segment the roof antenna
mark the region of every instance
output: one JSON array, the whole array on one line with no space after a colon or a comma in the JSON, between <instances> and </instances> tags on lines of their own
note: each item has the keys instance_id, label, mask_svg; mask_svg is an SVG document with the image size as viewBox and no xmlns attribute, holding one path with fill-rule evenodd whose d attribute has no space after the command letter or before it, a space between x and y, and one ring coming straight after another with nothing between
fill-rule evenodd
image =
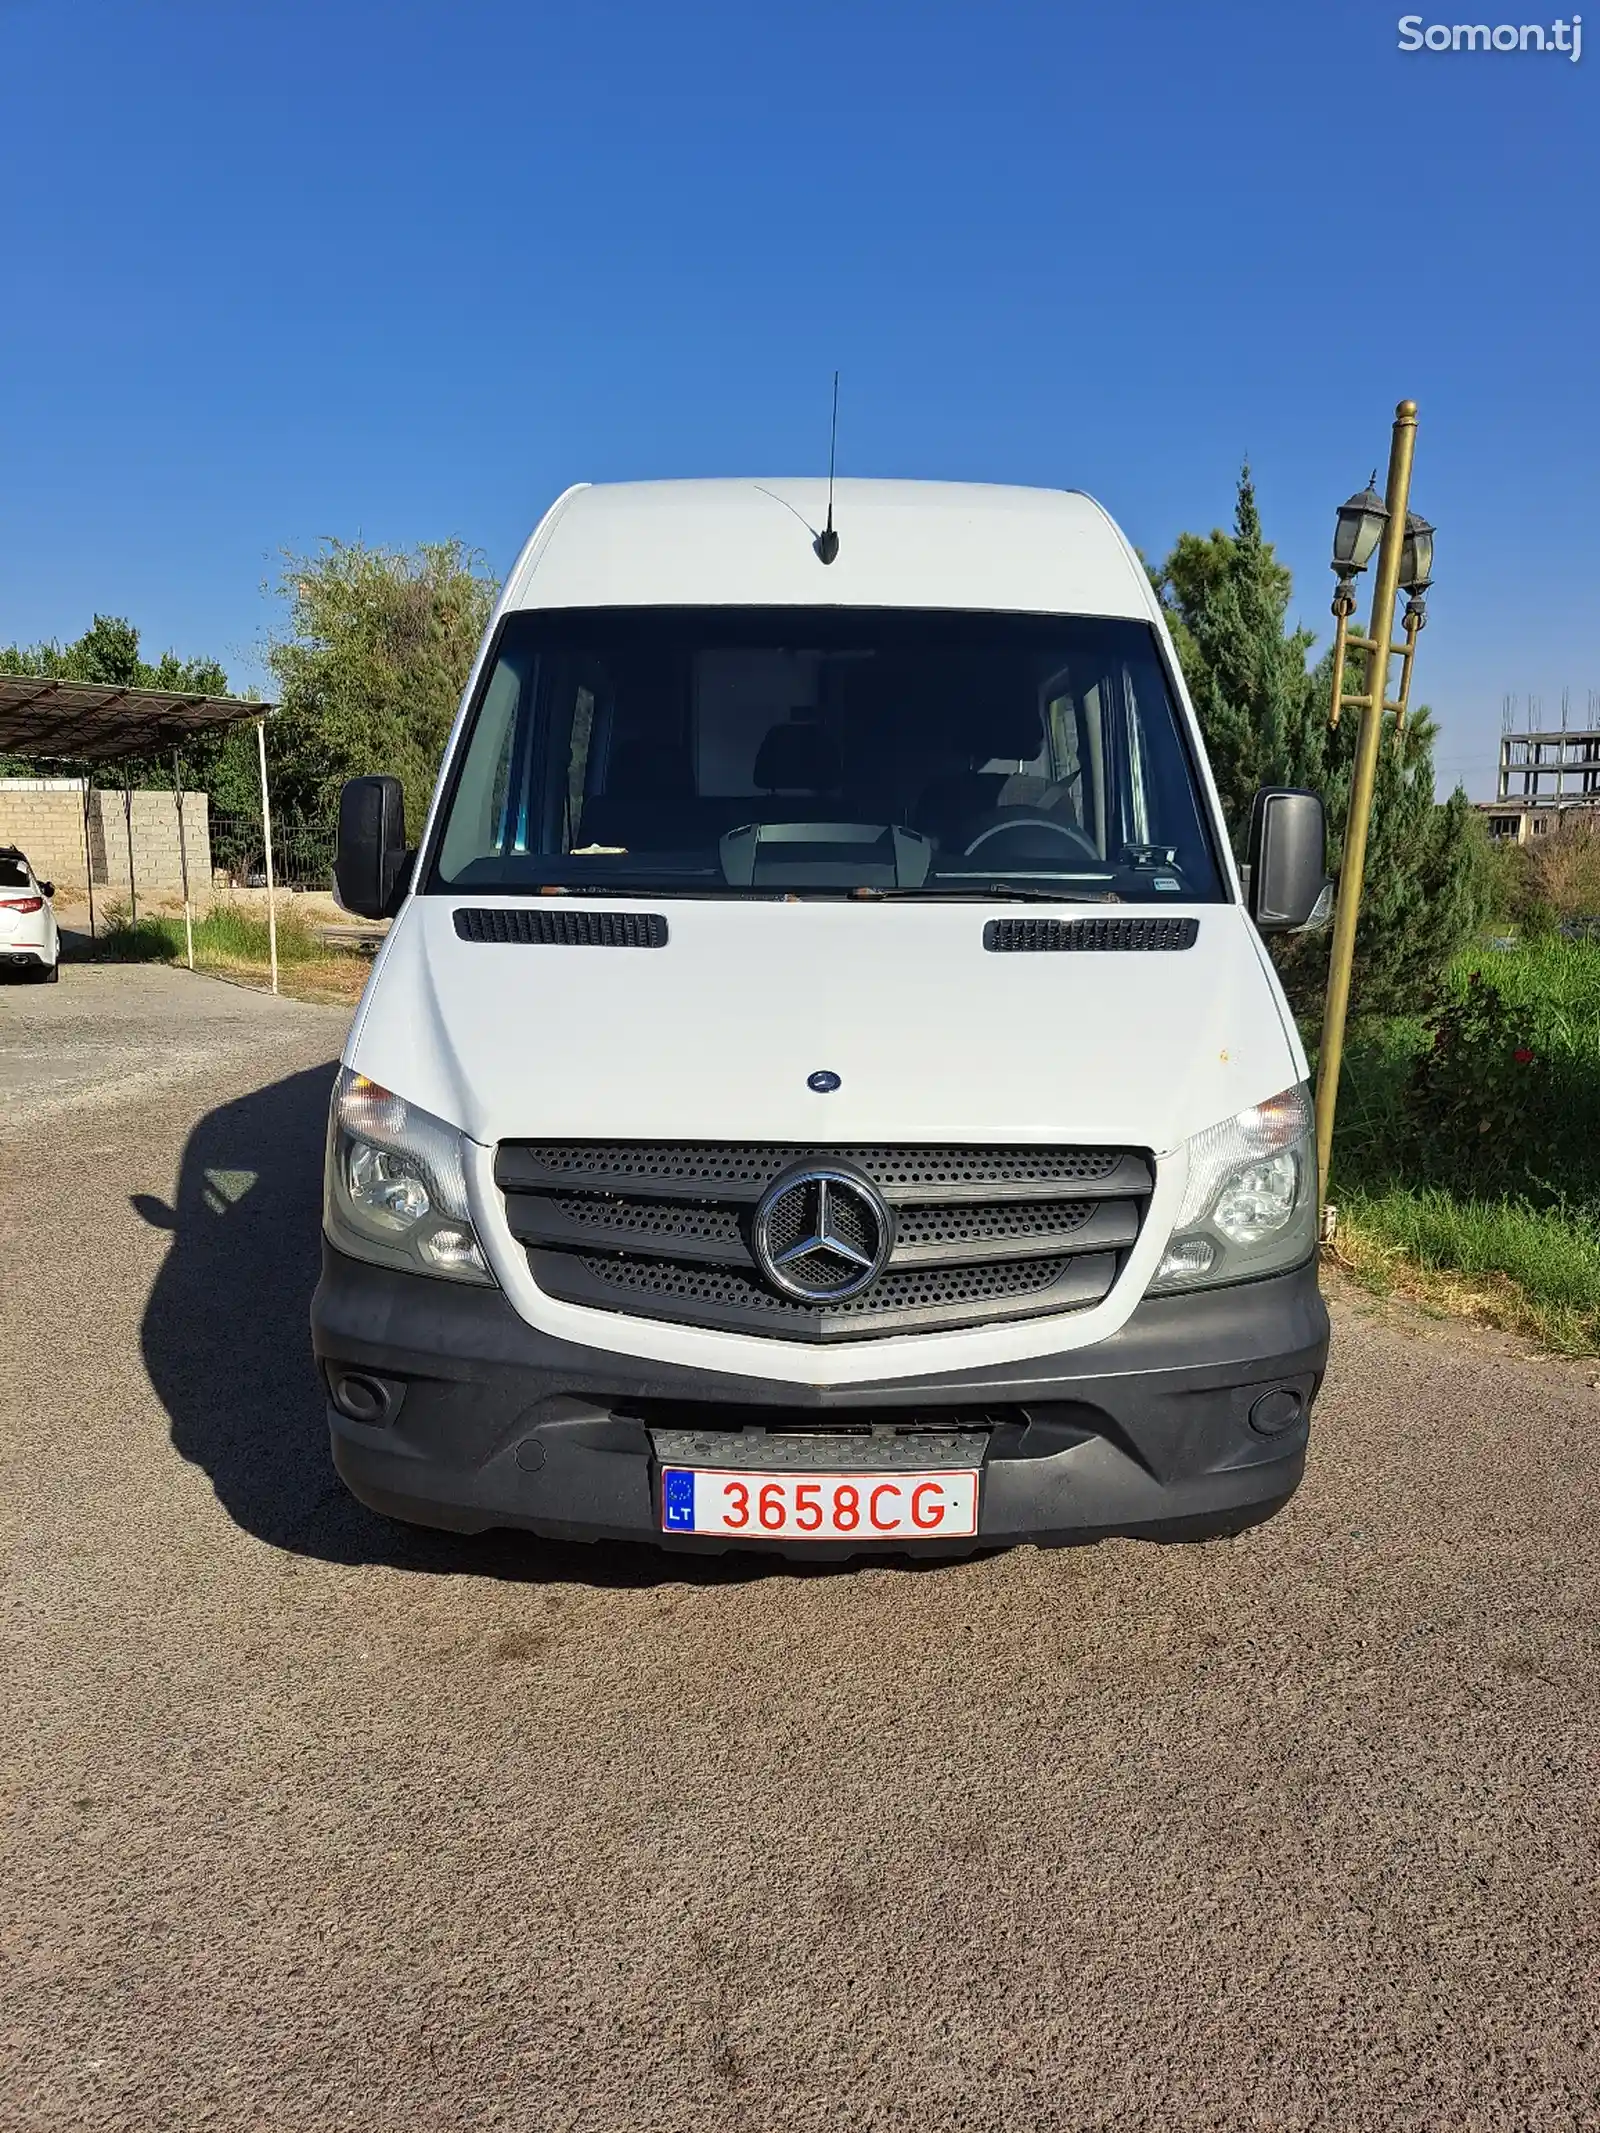
<instances>
[{"instance_id":1,"label":"roof antenna","mask_svg":"<svg viewBox=\"0 0 1600 2133\"><path fill-rule=\"evenodd\" d=\"M839 553L840 541L833 524L833 500L835 455L836 451L839 375L838 369L834 372L827 522L824 529L813 541L814 552L824 565L831 565Z\"/></svg>"}]
</instances>

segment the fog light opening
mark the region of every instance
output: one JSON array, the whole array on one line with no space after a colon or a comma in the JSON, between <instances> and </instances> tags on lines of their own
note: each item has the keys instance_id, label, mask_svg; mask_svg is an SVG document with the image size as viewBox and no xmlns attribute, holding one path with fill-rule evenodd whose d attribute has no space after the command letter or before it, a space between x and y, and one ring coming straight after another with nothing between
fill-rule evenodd
<instances>
[{"instance_id":1,"label":"fog light opening","mask_svg":"<svg viewBox=\"0 0 1600 2133\"><path fill-rule=\"evenodd\" d=\"M1248 1417L1251 1428L1258 1434L1269 1437L1281 1436L1296 1427L1305 1417L1305 1401L1300 1392L1290 1388L1279 1388L1262 1394L1251 1406Z\"/></svg>"},{"instance_id":2,"label":"fog light opening","mask_svg":"<svg viewBox=\"0 0 1600 2133\"><path fill-rule=\"evenodd\" d=\"M391 1420L399 1405L398 1390L373 1377L355 1373L341 1373L331 1383L331 1397L336 1408L349 1419L370 1426L383 1426Z\"/></svg>"}]
</instances>

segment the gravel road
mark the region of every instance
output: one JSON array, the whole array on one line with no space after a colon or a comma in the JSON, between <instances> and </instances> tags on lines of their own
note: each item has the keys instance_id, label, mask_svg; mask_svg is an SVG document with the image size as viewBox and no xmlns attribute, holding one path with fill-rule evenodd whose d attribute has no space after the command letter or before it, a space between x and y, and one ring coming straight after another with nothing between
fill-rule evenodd
<instances>
[{"instance_id":1,"label":"gravel road","mask_svg":"<svg viewBox=\"0 0 1600 2133\"><path fill-rule=\"evenodd\" d=\"M4 1676L0 1697L0 2129L480 2129L775 2133L830 2130L1577 2128L1600 2124L1600 1888L1596 1888L1600 1399L1585 1368L1518 1356L1506 1344L1345 1302L1308 1483L1283 1517L1229 1544L1012 1553L954 1565L825 1572L406 1533L355 1507L332 1478L306 1347L324 1102L344 1018L171 971L68 969L59 989L0 989L0 1198L9 1232L0 1331Z\"/></svg>"}]
</instances>

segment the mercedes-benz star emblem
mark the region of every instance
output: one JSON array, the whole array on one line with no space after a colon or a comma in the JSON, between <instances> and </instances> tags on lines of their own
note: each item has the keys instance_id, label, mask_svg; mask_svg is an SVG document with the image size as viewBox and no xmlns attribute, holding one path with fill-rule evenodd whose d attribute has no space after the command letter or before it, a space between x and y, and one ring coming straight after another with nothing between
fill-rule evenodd
<instances>
[{"instance_id":1,"label":"mercedes-benz star emblem","mask_svg":"<svg viewBox=\"0 0 1600 2133\"><path fill-rule=\"evenodd\" d=\"M790 1298L817 1305L841 1302L860 1293L879 1277L888 1262L894 1239L893 1217L881 1194L866 1176L851 1170L811 1165L793 1168L776 1179L758 1205L752 1232L756 1262L770 1283Z\"/></svg>"}]
</instances>

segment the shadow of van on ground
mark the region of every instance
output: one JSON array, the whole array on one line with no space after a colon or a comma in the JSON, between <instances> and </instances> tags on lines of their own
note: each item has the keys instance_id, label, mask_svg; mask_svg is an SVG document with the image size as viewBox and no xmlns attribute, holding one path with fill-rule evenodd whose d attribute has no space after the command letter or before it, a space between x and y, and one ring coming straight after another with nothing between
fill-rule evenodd
<instances>
[{"instance_id":1,"label":"shadow of van on ground","mask_svg":"<svg viewBox=\"0 0 1600 2133\"><path fill-rule=\"evenodd\" d=\"M511 1530L465 1537L405 1526L373 1514L351 1497L332 1468L323 1400L312 1364L308 1313L319 1269L321 1178L332 1061L219 1106L197 1123L185 1147L175 1210L146 1194L133 1197L137 1213L175 1238L146 1304L141 1342L148 1375L170 1418L173 1445L208 1474L220 1503L240 1527L275 1547L341 1564L376 1564L424 1573L632 1588L668 1583L721 1584L761 1577L833 1575L849 1566L806 1566L745 1552L713 1557L668 1554L643 1545L556 1543Z\"/></svg>"}]
</instances>

